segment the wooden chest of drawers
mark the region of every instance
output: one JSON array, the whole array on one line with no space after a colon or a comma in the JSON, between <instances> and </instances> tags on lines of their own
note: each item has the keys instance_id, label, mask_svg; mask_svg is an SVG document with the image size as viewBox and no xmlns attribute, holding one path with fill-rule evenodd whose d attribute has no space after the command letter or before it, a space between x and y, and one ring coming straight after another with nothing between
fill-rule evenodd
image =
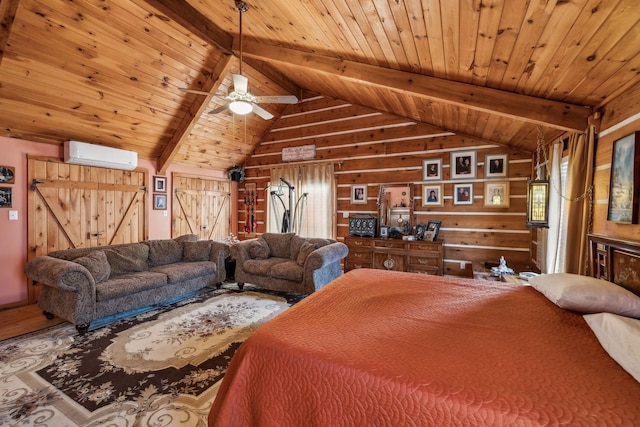
<instances>
[{"instance_id":1,"label":"wooden chest of drawers","mask_svg":"<svg viewBox=\"0 0 640 427\"><path fill-rule=\"evenodd\" d=\"M394 239L387 239L349 236L345 238L345 243L349 248L349 253L345 261L345 272L357 268L369 268L437 275L443 275L443 246L442 241L431 242L425 241L409 241Z\"/></svg>"}]
</instances>

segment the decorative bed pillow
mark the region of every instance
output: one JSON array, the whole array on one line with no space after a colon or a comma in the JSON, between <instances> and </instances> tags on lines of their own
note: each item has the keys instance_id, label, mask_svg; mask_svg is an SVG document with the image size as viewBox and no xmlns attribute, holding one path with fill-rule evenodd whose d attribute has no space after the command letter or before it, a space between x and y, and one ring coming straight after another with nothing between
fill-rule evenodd
<instances>
[{"instance_id":1,"label":"decorative bed pillow","mask_svg":"<svg viewBox=\"0 0 640 427\"><path fill-rule=\"evenodd\" d=\"M208 261L210 257L210 254L212 243L210 240L203 240L201 241L193 242L187 241L183 242L184 255L183 256L183 261L188 262Z\"/></svg>"},{"instance_id":2,"label":"decorative bed pillow","mask_svg":"<svg viewBox=\"0 0 640 427\"><path fill-rule=\"evenodd\" d=\"M90 253L85 256L77 258L73 261L85 267L92 275L96 284L100 283L109 278L111 273L111 269L107 259L107 257L103 251L99 250Z\"/></svg>"},{"instance_id":3,"label":"decorative bed pillow","mask_svg":"<svg viewBox=\"0 0 640 427\"><path fill-rule=\"evenodd\" d=\"M584 313L591 313L608 312L631 317L640 318L640 298L631 292L613 283L603 280L581 275L566 273L555 273L537 276L528 280L531 286L543 294L551 301L562 308Z\"/></svg>"},{"instance_id":4,"label":"decorative bed pillow","mask_svg":"<svg viewBox=\"0 0 640 427\"><path fill-rule=\"evenodd\" d=\"M173 239L159 239L157 240L148 240L143 243L149 246L149 253L148 262L150 267L159 266L179 262L183 259L183 244Z\"/></svg>"},{"instance_id":5,"label":"decorative bed pillow","mask_svg":"<svg viewBox=\"0 0 640 427\"><path fill-rule=\"evenodd\" d=\"M300 248L297 259L297 264L303 267L306 260L306 259L311 252L312 252L319 247L315 244L310 242L303 242Z\"/></svg>"},{"instance_id":6,"label":"decorative bed pillow","mask_svg":"<svg viewBox=\"0 0 640 427\"><path fill-rule=\"evenodd\" d=\"M251 258L256 259L265 259L269 258L270 253L270 249L266 241L262 238L258 238L250 243L249 248L249 254Z\"/></svg>"},{"instance_id":7,"label":"decorative bed pillow","mask_svg":"<svg viewBox=\"0 0 640 427\"><path fill-rule=\"evenodd\" d=\"M147 260L149 256L149 248L147 245L140 243L137 243L105 250L104 251L111 269L110 277L127 273L144 271L148 270Z\"/></svg>"},{"instance_id":8,"label":"decorative bed pillow","mask_svg":"<svg viewBox=\"0 0 640 427\"><path fill-rule=\"evenodd\" d=\"M640 320L617 315L609 313L598 313L583 316L585 320L596 336L602 346L612 358L640 383Z\"/></svg>"}]
</instances>

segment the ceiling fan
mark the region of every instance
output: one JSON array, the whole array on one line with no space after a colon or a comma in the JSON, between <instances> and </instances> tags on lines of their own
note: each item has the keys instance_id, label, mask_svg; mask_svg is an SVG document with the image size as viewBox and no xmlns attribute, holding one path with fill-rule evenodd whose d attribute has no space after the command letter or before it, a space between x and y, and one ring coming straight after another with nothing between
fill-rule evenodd
<instances>
[{"instance_id":1,"label":"ceiling fan","mask_svg":"<svg viewBox=\"0 0 640 427\"><path fill-rule=\"evenodd\" d=\"M286 104L294 104L298 102L298 98L294 95L276 96L255 96L248 91L248 78L242 74L242 67L243 63L242 52L242 14L248 10L248 4L241 0L235 0L235 5L239 12L239 32L240 54L239 59L240 67L239 74L232 74L233 80L233 90L223 98L230 102L208 112L211 114L216 114L229 109L235 114L244 115L253 112L265 120L271 120L274 116L257 104L263 103ZM181 88L179 89L185 92L206 95L213 95L210 92Z\"/></svg>"}]
</instances>

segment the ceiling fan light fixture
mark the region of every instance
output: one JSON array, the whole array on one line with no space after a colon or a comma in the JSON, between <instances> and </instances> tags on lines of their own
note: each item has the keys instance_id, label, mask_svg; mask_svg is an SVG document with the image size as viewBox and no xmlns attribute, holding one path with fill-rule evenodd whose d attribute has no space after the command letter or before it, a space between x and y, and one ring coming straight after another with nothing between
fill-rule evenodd
<instances>
[{"instance_id":1,"label":"ceiling fan light fixture","mask_svg":"<svg viewBox=\"0 0 640 427\"><path fill-rule=\"evenodd\" d=\"M241 115L245 115L251 112L252 112L253 108L252 104L248 102L240 100L235 100L237 101L233 101L229 104L229 108L233 113Z\"/></svg>"}]
</instances>

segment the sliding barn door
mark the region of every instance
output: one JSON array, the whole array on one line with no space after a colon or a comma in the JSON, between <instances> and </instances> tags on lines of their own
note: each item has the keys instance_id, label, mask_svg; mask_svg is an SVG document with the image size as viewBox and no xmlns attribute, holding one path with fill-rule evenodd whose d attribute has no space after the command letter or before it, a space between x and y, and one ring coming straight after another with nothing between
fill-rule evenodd
<instances>
[{"instance_id":1,"label":"sliding barn door","mask_svg":"<svg viewBox=\"0 0 640 427\"><path fill-rule=\"evenodd\" d=\"M218 240L228 236L230 231L230 181L175 173L172 176L173 186L172 215L173 222L172 229L172 236L175 237L186 234L195 234L205 240Z\"/></svg>"},{"instance_id":2,"label":"sliding barn door","mask_svg":"<svg viewBox=\"0 0 640 427\"><path fill-rule=\"evenodd\" d=\"M146 207L146 192L147 172L138 170L134 171L125 171L95 167L71 165L50 159L32 157L28 159L28 181L30 185L28 193L28 260L55 250L85 247L95 247L113 244L136 242L148 239L148 223ZM29 301L33 303L37 300L37 289L29 284Z\"/></svg>"}]
</instances>

